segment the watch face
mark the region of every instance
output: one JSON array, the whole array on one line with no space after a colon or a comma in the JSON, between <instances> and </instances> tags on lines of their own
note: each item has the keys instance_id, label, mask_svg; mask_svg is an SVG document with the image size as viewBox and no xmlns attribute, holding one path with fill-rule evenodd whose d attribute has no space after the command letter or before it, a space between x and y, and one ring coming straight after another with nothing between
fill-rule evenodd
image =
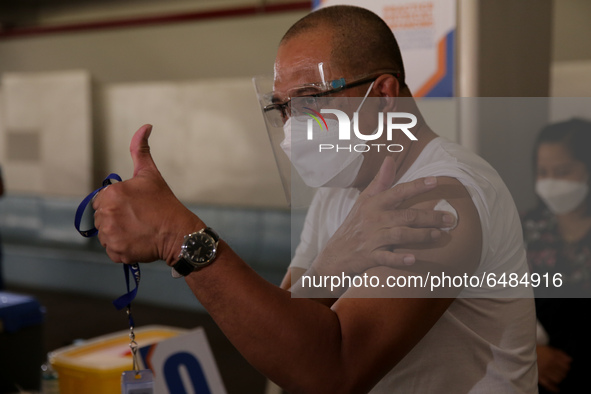
<instances>
[{"instance_id":1,"label":"watch face","mask_svg":"<svg viewBox=\"0 0 591 394\"><path fill-rule=\"evenodd\" d=\"M206 264L212 261L216 253L216 242L211 236L205 233L194 233L184 242L182 254L184 258L195 265Z\"/></svg>"}]
</instances>

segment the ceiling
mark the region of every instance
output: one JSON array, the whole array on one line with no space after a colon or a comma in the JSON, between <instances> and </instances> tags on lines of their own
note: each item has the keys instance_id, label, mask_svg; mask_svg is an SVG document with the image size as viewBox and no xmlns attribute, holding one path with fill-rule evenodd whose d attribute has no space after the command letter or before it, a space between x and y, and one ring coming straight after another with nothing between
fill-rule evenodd
<instances>
[{"instance_id":1,"label":"ceiling","mask_svg":"<svg viewBox=\"0 0 591 394\"><path fill-rule=\"evenodd\" d=\"M245 3L245 1L211 0L0 0L0 30L7 30L24 27L35 27L42 23L47 15L58 13L75 14L79 12L86 14L91 13L95 10L99 11L98 15L105 14L105 9L113 9L113 15L124 8L128 13L130 9L136 9L140 12L146 9L176 9L183 7L197 8L214 4L221 6L230 3ZM258 2L255 0L246 0L251 3ZM257 0L264 4L265 1Z\"/></svg>"},{"instance_id":2,"label":"ceiling","mask_svg":"<svg viewBox=\"0 0 591 394\"><path fill-rule=\"evenodd\" d=\"M0 0L0 25L3 29L7 29L32 26L36 25L39 15L49 10L54 9L76 7L83 7L96 4L120 3L124 2L129 3L151 1L156 0Z\"/></svg>"}]
</instances>

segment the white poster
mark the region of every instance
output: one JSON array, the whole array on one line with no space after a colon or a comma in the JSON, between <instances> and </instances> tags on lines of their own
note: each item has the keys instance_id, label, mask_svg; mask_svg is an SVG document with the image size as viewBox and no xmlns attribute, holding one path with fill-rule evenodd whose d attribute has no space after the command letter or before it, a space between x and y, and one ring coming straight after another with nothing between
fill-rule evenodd
<instances>
[{"instance_id":1,"label":"white poster","mask_svg":"<svg viewBox=\"0 0 591 394\"><path fill-rule=\"evenodd\" d=\"M401 49L406 73L406 81L415 97L452 97L454 93L454 65L456 18L456 0L315 0L315 8L340 4L355 5L369 9L379 15L392 29Z\"/></svg>"},{"instance_id":2,"label":"white poster","mask_svg":"<svg viewBox=\"0 0 591 394\"><path fill-rule=\"evenodd\" d=\"M154 394L164 394L200 393L207 394L227 394L204 331L201 327L189 332L139 349L141 369L148 368L152 370L154 378Z\"/></svg>"}]
</instances>

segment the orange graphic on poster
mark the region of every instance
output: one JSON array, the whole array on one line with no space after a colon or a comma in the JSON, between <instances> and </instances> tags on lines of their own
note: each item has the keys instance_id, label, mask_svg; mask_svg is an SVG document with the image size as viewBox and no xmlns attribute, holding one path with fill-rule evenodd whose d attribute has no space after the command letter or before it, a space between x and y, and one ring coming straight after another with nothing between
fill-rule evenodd
<instances>
[{"instance_id":1,"label":"orange graphic on poster","mask_svg":"<svg viewBox=\"0 0 591 394\"><path fill-rule=\"evenodd\" d=\"M399 30L423 28L429 28L434 26L434 18L433 14L434 4L431 2L424 2L422 3L412 3L400 5L385 6L383 12L383 18L392 30Z\"/></svg>"}]
</instances>

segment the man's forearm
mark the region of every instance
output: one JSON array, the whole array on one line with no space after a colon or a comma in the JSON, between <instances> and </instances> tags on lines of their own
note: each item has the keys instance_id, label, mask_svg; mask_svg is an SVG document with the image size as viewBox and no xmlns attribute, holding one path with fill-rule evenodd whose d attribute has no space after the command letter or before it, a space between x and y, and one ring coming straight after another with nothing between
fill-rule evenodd
<instances>
[{"instance_id":1,"label":"man's forearm","mask_svg":"<svg viewBox=\"0 0 591 394\"><path fill-rule=\"evenodd\" d=\"M229 339L251 364L282 387L295 389L299 387L320 388L322 380L338 382L340 366L341 335L338 317L330 308L308 299L292 299L290 293L275 286L264 280L249 267L224 243L220 241L220 252L218 258L212 265L185 278L190 288Z\"/></svg>"}]
</instances>

